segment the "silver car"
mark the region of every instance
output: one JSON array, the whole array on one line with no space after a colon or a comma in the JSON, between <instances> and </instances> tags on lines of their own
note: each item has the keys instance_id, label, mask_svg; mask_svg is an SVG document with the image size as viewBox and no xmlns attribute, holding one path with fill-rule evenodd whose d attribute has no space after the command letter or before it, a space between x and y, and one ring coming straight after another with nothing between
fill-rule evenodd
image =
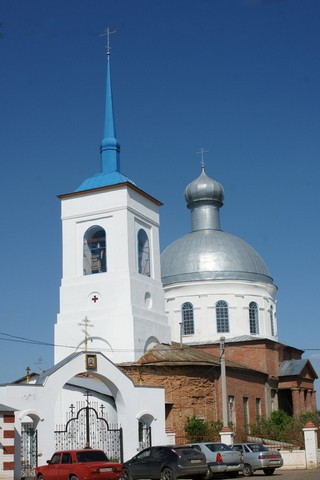
<instances>
[{"instance_id":1,"label":"silver car","mask_svg":"<svg viewBox=\"0 0 320 480\"><path fill-rule=\"evenodd\" d=\"M207 463L209 468L208 471L207 479L218 473L222 474L226 473L230 477L238 477L239 472L243 470L244 466L242 459L242 455L237 451L233 451L228 445L218 442L202 442L189 444L189 445L196 449L200 450L206 457Z\"/></svg>"},{"instance_id":2,"label":"silver car","mask_svg":"<svg viewBox=\"0 0 320 480\"><path fill-rule=\"evenodd\" d=\"M263 470L264 474L269 476L274 473L275 469L283 466L283 460L279 451L277 450L269 450L266 446L261 443L251 442L253 443L238 443L231 446L233 450L240 452L242 454L244 463L243 471L243 475L247 477L252 475L257 470Z\"/></svg>"}]
</instances>

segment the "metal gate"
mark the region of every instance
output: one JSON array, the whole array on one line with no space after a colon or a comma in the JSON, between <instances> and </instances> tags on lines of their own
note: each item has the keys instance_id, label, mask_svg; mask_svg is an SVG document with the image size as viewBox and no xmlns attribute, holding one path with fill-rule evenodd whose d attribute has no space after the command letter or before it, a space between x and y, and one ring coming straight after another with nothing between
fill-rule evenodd
<instances>
[{"instance_id":1,"label":"metal gate","mask_svg":"<svg viewBox=\"0 0 320 480\"><path fill-rule=\"evenodd\" d=\"M143 449L151 446L151 427L149 424L145 423L141 420L140 419L138 426L139 432L138 430L139 438L139 450L143 450Z\"/></svg>"},{"instance_id":2,"label":"metal gate","mask_svg":"<svg viewBox=\"0 0 320 480\"><path fill-rule=\"evenodd\" d=\"M100 405L100 416L96 409L88 405L79 409L75 414L75 408L72 404L70 407L69 418L64 428L62 425L58 426L55 431L55 444L56 450L67 449L92 448L97 448L103 450L107 455L109 460L123 462L123 440L122 429L115 424L110 425L104 416L104 407Z\"/></svg>"},{"instance_id":3,"label":"metal gate","mask_svg":"<svg viewBox=\"0 0 320 480\"><path fill-rule=\"evenodd\" d=\"M27 478L34 477L34 469L37 465L37 430L35 430L32 423L22 423L21 428L21 478Z\"/></svg>"}]
</instances>

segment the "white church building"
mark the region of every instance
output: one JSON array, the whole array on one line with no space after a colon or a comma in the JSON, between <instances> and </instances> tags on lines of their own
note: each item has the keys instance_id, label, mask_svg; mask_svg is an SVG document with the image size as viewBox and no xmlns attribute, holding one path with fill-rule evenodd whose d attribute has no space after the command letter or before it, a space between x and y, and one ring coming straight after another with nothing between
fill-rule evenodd
<instances>
[{"instance_id":1,"label":"white church building","mask_svg":"<svg viewBox=\"0 0 320 480\"><path fill-rule=\"evenodd\" d=\"M18 479L28 477L35 465L45 463L56 449L90 446L104 449L110 458L121 461L130 458L146 445L171 443L172 439L166 431L165 389L163 385L149 386L132 380L119 364L134 364L155 346L170 345L172 341L196 347L203 345L218 345L222 334L226 342L237 344L250 341L278 342L276 310L276 287L262 259L256 251L241 239L220 230L220 211L224 198L223 186L207 176L203 166L200 176L186 188L185 196L192 220L192 231L170 244L160 256L159 231L159 201L140 189L120 171L120 149L115 130L110 71L110 52L107 51L106 106L105 126L101 149L101 172L85 180L75 191L60 195L62 226L62 275L60 291L60 307L54 332L54 366L40 374L30 374L15 382L0 386L0 423L11 425L11 429L0 429L0 456L1 478ZM298 360L289 358L290 367Z\"/></svg>"}]
</instances>

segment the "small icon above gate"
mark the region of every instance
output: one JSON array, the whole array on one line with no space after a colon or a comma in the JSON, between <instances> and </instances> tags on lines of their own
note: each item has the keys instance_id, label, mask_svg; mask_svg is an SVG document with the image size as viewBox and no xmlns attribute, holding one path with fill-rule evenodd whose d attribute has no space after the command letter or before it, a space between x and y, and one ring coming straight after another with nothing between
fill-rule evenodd
<instances>
[{"instance_id":1,"label":"small icon above gate","mask_svg":"<svg viewBox=\"0 0 320 480\"><path fill-rule=\"evenodd\" d=\"M97 356L92 354L86 354L86 369L96 369L97 367Z\"/></svg>"}]
</instances>

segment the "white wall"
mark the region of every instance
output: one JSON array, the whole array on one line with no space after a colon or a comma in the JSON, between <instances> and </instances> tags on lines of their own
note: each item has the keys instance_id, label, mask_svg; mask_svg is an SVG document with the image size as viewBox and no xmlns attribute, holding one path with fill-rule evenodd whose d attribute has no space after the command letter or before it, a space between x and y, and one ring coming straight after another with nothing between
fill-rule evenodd
<instances>
[{"instance_id":1,"label":"white wall","mask_svg":"<svg viewBox=\"0 0 320 480\"><path fill-rule=\"evenodd\" d=\"M162 444L166 441L165 426L165 397L163 388L153 387L136 387L129 378L125 375L111 362L102 354L97 353L97 370L93 373L108 387L115 401L117 412L118 424L123 427L124 460L131 458L139 450L138 431L138 421L143 415L151 419L152 437L152 442ZM0 403L11 405L16 411L16 428L20 432L20 423L28 416L36 421L38 432L38 452L43 463L51 457L54 450L54 432L57 421L54 414L60 394L65 384L77 374L86 372L85 363L85 355L83 352L71 356L70 360L53 368L51 374L46 377L42 385L31 384L11 385L0 387ZM15 452L19 455L19 448ZM15 461L19 463L17 457Z\"/></svg>"},{"instance_id":2,"label":"white wall","mask_svg":"<svg viewBox=\"0 0 320 480\"><path fill-rule=\"evenodd\" d=\"M200 342L205 343L219 340L221 335L216 328L216 313L215 306L217 301L222 300L228 302L229 312L229 325L230 331L222 333L226 339L244 335L250 335L249 322L249 304L252 300L258 304L259 312L259 334L253 335L257 338L269 338L273 340L277 340L276 302L274 296L276 291L275 287L263 283L239 281L214 281L186 282L165 287L166 311L172 331L172 341L180 342L181 305L186 302L192 302L194 309L195 334L182 336L184 344ZM270 310L272 304L274 315L274 337L271 331Z\"/></svg>"},{"instance_id":3,"label":"white wall","mask_svg":"<svg viewBox=\"0 0 320 480\"><path fill-rule=\"evenodd\" d=\"M60 310L55 327L55 364L70 354L83 348L84 338L83 328L78 325L86 316L93 326L88 328L90 350L101 351L115 363L137 360L142 354L150 336L154 336L158 342L169 343L171 333L165 313L165 302L160 273L159 222L159 204L143 194L127 186L115 187L62 197L63 271L60 292ZM83 275L83 240L85 232L94 225L100 225L106 232L107 272L90 275ZM139 228L144 228L148 234L151 254L151 277L138 273L137 254L137 235Z\"/></svg>"}]
</instances>

